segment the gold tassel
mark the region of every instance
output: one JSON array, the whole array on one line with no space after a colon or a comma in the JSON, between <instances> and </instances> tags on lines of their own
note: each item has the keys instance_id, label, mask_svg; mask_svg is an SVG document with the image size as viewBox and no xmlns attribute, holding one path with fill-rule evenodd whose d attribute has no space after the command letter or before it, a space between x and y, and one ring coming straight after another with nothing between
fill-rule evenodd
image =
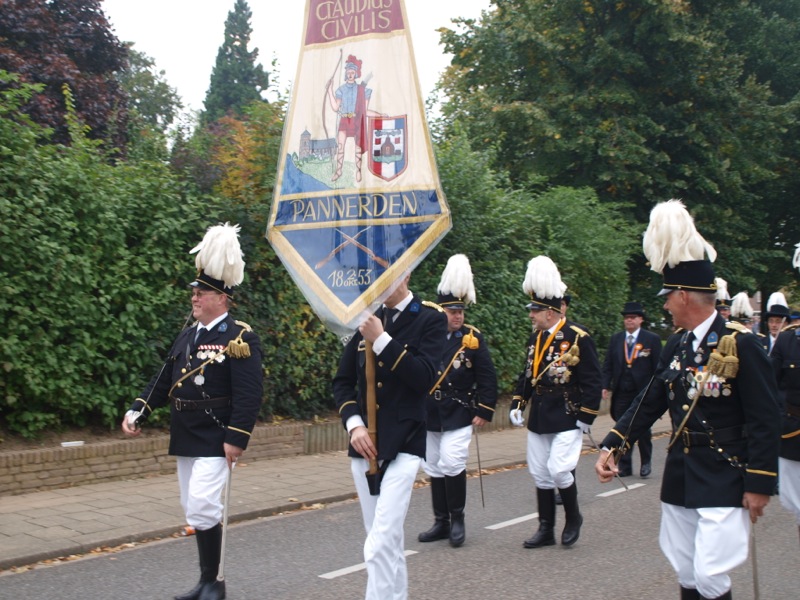
<instances>
[{"instance_id":1,"label":"gold tassel","mask_svg":"<svg viewBox=\"0 0 800 600\"><path fill-rule=\"evenodd\" d=\"M735 338L736 333L724 336L720 340L718 348L713 351L709 358L707 366L707 371L712 374L722 378L735 378L738 372L739 364Z\"/></svg>"},{"instance_id":2,"label":"gold tassel","mask_svg":"<svg viewBox=\"0 0 800 600\"><path fill-rule=\"evenodd\" d=\"M560 360L569 366L573 366L577 365L580 361L580 352L579 347L576 340L571 346L567 352L561 356Z\"/></svg>"},{"instance_id":3,"label":"gold tassel","mask_svg":"<svg viewBox=\"0 0 800 600\"><path fill-rule=\"evenodd\" d=\"M230 341L225 351L233 358L239 359L242 358L249 358L251 354L249 344L242 340L242 336L243 330L238 337Z\"/></svg>"}]
</instances>

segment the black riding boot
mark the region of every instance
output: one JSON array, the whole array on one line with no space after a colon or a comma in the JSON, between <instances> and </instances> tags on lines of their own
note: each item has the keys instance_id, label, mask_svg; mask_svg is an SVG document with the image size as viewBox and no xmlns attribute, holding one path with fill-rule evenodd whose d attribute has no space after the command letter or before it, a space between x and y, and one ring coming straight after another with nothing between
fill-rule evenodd
<instances>
[{"instance_id":1,"label":"black riding boot","mask_svg":"<svg viewBox=\"0 0 800 600\"><path fill-rule=\"evenodd\" d=\"M562 533L562 545L566 546L570 546L578 540L583 519L582 515L580 514L577 497L577 488L574 481L573 484L567 488L560 490L564 506L566 521L564 529Z\"/></svg>"},{"instance_id":2,"label":"black riding boot","mask_svg":"<svg viewBox=\"0 0 800 600\"><path fill-rule=\"evenodd\" d=\"M200 580L196 586L184 595L176 596L174 600L221 600L225 598L225 583L216 581L218 573L221 551L222 528L220 523L207 530L196 530L196 537L201 573Z\"/></svg>"},{"instance_id":3,"label":"black riding boot","mask_svg":"<svg viewBox=\"0 0 800 600\"><path fill-rule=\"evenodd\" d=\"M447 501L450 518L450 532L449 539L451 547L459 547L465 542L465 517L464 513L466 498L466 469L455 476L445 476Z\"/></svg>"},{"instance_id":4,"label":"black riding boot","mask_svg":"<svg viewBox=\"0 0 800 600\"><path fill-rule=\"evenodd\" d=\"M441 477L431 477L431 488L433 509L435 520L433 526L428 530L419 534L418 537L419 542L429 542L448 538L450 534L450 519L448 507L445 478Z\"/></svg>"},{"instance_id":5,"label":"black riding boot","mask_svg":"<svg viewBox=\"0 0 800 600\"><path fill-rule=\"evenodd\" d=\"M688 588L681 586L680 591L680 600L700 600L700 596L698 591L696 589Z\"/></svg>"},{"instance_id":6,"label":"black riding boot","mask_svg":"<svg viewBox=\"0 0 800 600\"><path fill-rule=\"evenodd\" d=\"M555 520L555 490L537 488L537 499L540 525L538 531L529 539L522 544L526 548L536 548L553 545L555 544L554 530Z\"/></svg>"}]
</instances>

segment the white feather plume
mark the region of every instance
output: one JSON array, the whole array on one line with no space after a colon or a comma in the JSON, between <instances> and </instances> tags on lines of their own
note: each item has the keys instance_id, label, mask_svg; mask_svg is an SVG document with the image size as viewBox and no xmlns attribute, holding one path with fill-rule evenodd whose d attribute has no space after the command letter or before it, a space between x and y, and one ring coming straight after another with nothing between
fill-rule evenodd
<instances>
[{"instance_id":1,"label":"white feather plume","mask_svg":"<svg viewBox=\"0 0 800 600\"><path fill-rule=\"evenodd\" d=\"M202 241L189 252L192 254L197 253L195 264L197 268L211 277L222 281L226 287L234 287L243 281L245 264L238 237L240 226L227 223L209 227Z\"/></svg>"},{"instance_id":2,"label":"white feather plume","mask_svg":"<svg viewBox=\"0 0 800 600\"><path fill-rule=\"evenodd\" d=\"M716 299L722 301L731 299L728 290L727 281L721 278L715 278L715 282L717 289L716 295Z\"/></svg>"},{"instance_id":3,"label":"white feather plume","mask_svg":"<svg viewBox=\"0 0 800 600\"><path fill-rule=\"evenodd\" d=\"M742 291L734 296L731 303L731 318L742 319L747 319L751 318L754 312L749 300L747 292Z\"/></svg>"},{"instance_id":4,"label":"white feather plume","mask_svg":"<svg viewBox=\"0 0 800 600\"><path fill-rule=\"evenodd\" d=\"M533 294L540 298L562 298L568 286L561 281L560 273L554 262L548 257L541 255L530 260L527 266L526 274L522 285L523 291L527 294Z\"/></svg>"},{"instance_id":5,"label":"white feather plume","mask_svg":"<svg viewBox=\"0 0 800 600\"><path fill-rule=\"evenodd\" d=\"M643 251L653 270L661 274L666 266L672 268L681 262L699 260L705 260L706 254L712 263L716 258L716 252L697 230L693 219L681 201L674 199L657 204L651 211L649 224L643 238Z\"/></svg>"},{"instance_id":6,"label":"white feather plume","mask_svg":"<svg viewBox=\"0 0 800 600\"><path fill-rule=\"evenodd\" d=\"M768 298L766 306L768 311L775 305L783 306L788 308L788 303L783 293L779 292L774 292Z\"/></svg>"},{"instance_id":7,"label":"white feather plume","mask_svg":"<svg viewBox=\"0 0 800 600\"><path fill-rule=\"evenodd\" d=\"M797 245L796 243L796 248L793 259L792 266L796 268L800 269L800 243L798 243Z\"/></svg>"},{"instance_id":8,"label":"white feather plume","mask_svg":"<svg viewBox=\"0 0 800 600\"><path fill-rule=\"evenodd\" d=\"M457 298L463 299L465 304L474 304L476 301L476 295L471 267L467 256L463 254L456 254L449 258L441 277L437 292L441 294L450 294Z\"/></svg>"}]
</instances>

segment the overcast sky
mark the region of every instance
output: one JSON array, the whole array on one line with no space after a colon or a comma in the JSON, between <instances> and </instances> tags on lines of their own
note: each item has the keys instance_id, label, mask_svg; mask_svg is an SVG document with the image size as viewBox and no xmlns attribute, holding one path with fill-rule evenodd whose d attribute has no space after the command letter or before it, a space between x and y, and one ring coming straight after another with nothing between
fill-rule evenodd
<instances>
[{"instance_id":1,"label":"overcast sky","mask_svg":"<svg viewBox=\"0 0 800 600\"><path fill-rule=\"evenodd\" d=\"M218 50L223 41L225 20L236 0L103 0L102 6L118 38L125 42L134 42L134 48L154 59L158 68L165 71L165 78L172 87L176 88L186 108L201 110ZM272 71L271 62L275 56L278 60L280 90L286 90L294 78L301 42L305 4L305 0L247 0L252 12L252 33L250 49L259 48L259 60L267 71ZM423 99L428 96L449 60L439 45L438 27L452 26L451 19L457 17L479 18L481 11L490 8L490 0L405 0Z\"/></svg>"}]
</instances>

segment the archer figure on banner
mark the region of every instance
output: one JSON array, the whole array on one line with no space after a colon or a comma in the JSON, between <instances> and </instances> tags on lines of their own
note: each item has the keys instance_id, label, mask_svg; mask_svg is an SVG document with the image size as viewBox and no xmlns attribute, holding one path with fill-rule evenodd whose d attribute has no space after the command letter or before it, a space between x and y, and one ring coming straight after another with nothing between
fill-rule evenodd
<instances>
[{"instance_id":1,"label":"archer figure on banner","mask_svg":"<svg viewBox=\"0 0 800 600\"><path fill-rule=\"evenodd\" d=\"M361 182L362 156L366 149L366 116L380 116L379 114L369 110L368 106L372 93L372 89L367 87L367 81L357 82L361 77L362 62L353 55L349 55L345 63L345 82L334 91L333 77L328 81L327 92L331 107L338 115L336 169L330 181L335 182L342 176L345 146L348 138L353 138L355 146L355 182Z\"/></svg>"}]
</instances>

